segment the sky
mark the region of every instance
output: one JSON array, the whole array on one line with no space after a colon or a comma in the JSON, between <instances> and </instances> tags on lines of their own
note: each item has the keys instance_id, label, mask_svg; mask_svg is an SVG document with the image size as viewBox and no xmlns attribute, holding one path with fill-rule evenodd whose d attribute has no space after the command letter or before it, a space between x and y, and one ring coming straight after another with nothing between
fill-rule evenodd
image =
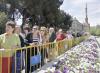
<instances>
[{"instance_id":1,"label":"sky","mask_svg":"<svg viewBox=\"0 0 100 73\"><path fill-rule=\"evenodd\" d=\"M100 0L64 0L64 1L60 8L61 10L65 10L64 11L72 16L73 16L73 18L75 17L82 23L86 22L85 21L85 10L86 4L87 2L88 12L88 20L91 26L96 26L97 24L100 25Z\"/></svg>"}]
</instances>

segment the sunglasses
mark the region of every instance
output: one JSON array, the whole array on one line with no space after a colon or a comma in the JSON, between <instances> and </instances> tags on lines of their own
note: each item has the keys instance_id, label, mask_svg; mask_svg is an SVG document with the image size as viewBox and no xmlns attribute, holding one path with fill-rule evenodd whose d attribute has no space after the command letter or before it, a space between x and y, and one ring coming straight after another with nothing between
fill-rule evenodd
<instances>
[{"instance_id":1,"label":"sunglasses","mask_svg":"<svg viewBox=\"0 0 100 73\"><path fill-rule=\"evenodd\" d=\"M46 31L44 30L39 30L42 31Z\"/></svg>"},{"instance_id":2,"label":"sunglasses","mask_svg":"<svg viewBox=\"0 0 100 73\"><path fill-rule=\"evenodd\" d=\"M36 29L38 28L34 28L32 29Z\"/></svg>"}]
</instances>

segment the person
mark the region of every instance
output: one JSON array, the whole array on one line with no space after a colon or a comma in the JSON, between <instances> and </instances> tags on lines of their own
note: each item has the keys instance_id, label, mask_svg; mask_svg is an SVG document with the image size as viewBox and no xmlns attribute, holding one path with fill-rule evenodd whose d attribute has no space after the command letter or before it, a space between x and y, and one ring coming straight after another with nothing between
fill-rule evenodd
<instances>
[{"instance_id":1,"label":"person","mask_svg":"<svg viewBox=\"0 0 100 73\"><path fill-rule=\"evenodd\" d=\"M59 29L57 35L56 36L56 40L58 44L57 43L58 47L58 51L57 54L59 55L63 53L64 49L63 51L63 42L60 42L66 38L66 37L62 29Z\"/></svg>"},{"instance_id":2,"label":"person","mask_svg":"<svg viewBox=\"0 0 100 73\"><path fill-rule=\"evenodd\" d=\"M70 31L67 31L66 36L67 39L73 39L73 37Z\"/></svg>"},{"instance_id":3,"label":"person","mask_svg":"<svg viewBox=\"0 0 100 73\"><path fill-rule=\"evenodd\" d=\"M12 16L13 20L17 23L16 24L21 26L23 22L23 17L19 10L20 9L15 9L15 10Z\"/></svg>"},{"instance_id":4,"label":"person","mask_svg":"<svg viewBox=\"0 0 100 73\"><path fill-rule=\"evenodd\" d=\"M18 25L16 25L15 29L15 33L19 35L20 41L21 43L21 47L24 47L25 45L24 37L25 38L24 36L23 38L23 33L21 31L21 27Z\"/></svg>"},{"instance_id":5,"label":"person","mask_svg":"<svg viewBox=\"0 0 100 73\"><path fill-rule=\"evenodd\" d=\"M1 73L11 73L12 72L12 65L13 65L13 55L14 55L14 51L12 51L17 48L20 47L20 40L18 35L14 33L14 30L15 30L15 26L16 25L15 22L12 21L9 21L6 23L6 32L4 34L0 35L0 49L4 49L4 51L2 52L2 65L1 66L2 66L2 72ZM10 50L8 51L8 50ZM7 53L8 52L8 53Z\"/></svg>"},{"instance_id":6,"label":"person","mask_svg":"<svg viewBox=\"0 0 100 73\"><path fill-rule=\"evenodd\" d=\"M34 25L32 29L32 32L28 33L30 34L27 34L26 38L28 43L31 45L39 44L40 42L39 27L36 25Z\"/></svg>"},{"instance_id":7,"label":"person","mask_svg":"<svg viewBox=\"0 0 100 73\"><path fill-rule=\"evenodd\" d=\"M25 40L26 36L30 33L30 26L29 28L28 24L25 24L23 27L23 31L22 36Z\"/></svg>"},{"instance_id":8,"label":"person","mask_svg":"<svg viewBox=\"0 0 100 73\"><path fill-rule=\"evenodd\" d=\"M24 66L25 62L24 64L25 58L25 49L21 50L22 49L18 50L17 50L16 54L17 58L17 63L19 63L17 66L17 67L19 71L18 73L22 72L21 71L21 68L24 69L25 64ZM22 35L21 28L19 25L16 25L15 29L15 33L18 34L20 39L21 45L22 48L26 46L26 44ZM21 62L22 60L22 64L21 66ZM21 56L22 54L22 58Z\"/></svg>"},{"instance_id":9,"label":"person","mask_svg":"<svg viewBox=\"0 0 100 73\"><path fill-rule=\"evenodd\" d=\"M20 32L20 36L24 39L24 45L23 43L20 45L25 46L26 46L30 43L28 43L26 38L27 36L31 31L31 29L28 24L25 24L22 29L23 29L21 33Z\"/></svg>"},{"instance_id":10,"label":"person","mask_svg":"<svg viewBox=\"0 0 100 73\"><path fill-rule=\"evenodd\" d=\"M46 27L42 26L41 28L40 26L40 43L43 44L47 44L49 42L49 38L48 31ZM41 62L42 60L41 64L43 65L49 61L48 56L48 52L49 54L48 49L47 47L43 47L41 50L42 59ZM44 48L45 48L45 49L44 50Z\"/></svg>"},{"instance_id":11,"label":"person","mask_svg":"<svg viewBox=\"0 0 100 73\"><path fill-rule=\"evenodd\" d=\"M50 27L49 30L49 42L54 42L55 38L56 40L56 35L55 31L53 27Z\"/></svg>"},{"instance_id":12,"label":"person","mask_svg":"<svg viewBox=\"0 0 100 73\"><path fill-rule=\"evenodd\" d=\"M36 68L35 66L35 69L33 65L31 68L31 72L30 69L30 57L36 55L37 55L38 51L38 48L36 47L34 47L34 45L38 45L40 42L39 28L37 25L34 25L32 29L32 33L31 31L26 37L27 41L27 43L30 43L27 45L33 46L32 49L28 48L27 51L27 69L26 73L32 72L37 69ZM30 52L31 50L32 52L32 53ZM31 55L29 54L31 53Z\"/></svg>"},{"instance_id":13,"label":"person","mask_svg":"<svg viewBox=\"0 0 100 73\"><path fill-rule=\"evenodd\" d=\"M62 29L59 29L57 34L56 37L56 41L60 41L66 38L66 36L64 34Z\"/></svg>"},{"instance_id":14,"label":"person","mask_svg":"<svg viewBox=\"0 0 100 73\"><path fill-rule=\"evenodd\" d=\"M49 29L49 42L51 43L49 49L49 56L48 54L49 60L50 60L54 59L57 55L57 52L55 51L57 51L55 47L55 43L52 42L54 42L56 38L56 34L54 29L55 28L51 27Z\"/></svg>"},{"instance_id":15,"label":"person","mask_svg":"<svg viewBox=\"0 0 100 73\"><path fill-rule=\"evenodd\" d=\"M49 42L49 38L48 31L46 27L42 26L40 29L40 40L41 44L47 44L45 43Z\"/></svg>"}]
</instances>

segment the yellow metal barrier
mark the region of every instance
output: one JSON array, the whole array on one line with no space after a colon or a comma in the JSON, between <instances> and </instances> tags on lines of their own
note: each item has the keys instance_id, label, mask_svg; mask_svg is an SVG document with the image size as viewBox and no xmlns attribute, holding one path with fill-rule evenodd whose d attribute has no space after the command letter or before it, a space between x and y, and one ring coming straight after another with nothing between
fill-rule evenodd
<instances>
[{"instance_id":1,"label":"yellow metal barrier","mask_svg":"<svg viewBox=\"0 0 100 73\"><path fill-rule=\"evenodd\" d=\"M2 51L0 51L0 73L2 72Z\"/></svg>"},{"instance_id":2,"label":"yellow metal barrier","mask_svg":"<svg viewBox=\"0 0 100 73\"><path fill-rule=\"evenodd\" d=\"M54 59L58 56L64 53L72 47L78 44L87 38L88 37L83 36L85 37L81 37L70 39L64 39L64 40L51 43L41 44L43 45L37 45L25 47L17 49L16 50L15 48L13 53L12 51L14 50L8 49L10 50L6 49L8 50L0 50L0 73L2 73L3 56L4 53L7 53L7 55L13 54L12 59L10 58L8 58L8 66L7 64L8 68L8 73L12 72L10 70L10 66L11 66L13 62L11 61L14 61L14 73L18 73L17 70L18 70L22 71L23 69L23 63L25 67L26 68L24 68L26 72L27 73L31 72L37 69L42 67L46 62L46 59L50 61ZM32 56L33 56L33 57L37 55L39 52L41 56L40 63L39 63L35 65L31 65L30 61ZM19 66L18 64L19 60L20 61L19 65L20 64ZM20 69L17 69L18 66Z\"/></svg>"}]
</instances>

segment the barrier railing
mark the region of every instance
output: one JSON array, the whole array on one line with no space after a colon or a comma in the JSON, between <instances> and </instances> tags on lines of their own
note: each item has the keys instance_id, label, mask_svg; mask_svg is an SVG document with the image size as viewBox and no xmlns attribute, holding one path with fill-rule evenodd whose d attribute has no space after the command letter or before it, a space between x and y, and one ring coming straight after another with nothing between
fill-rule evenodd
<instances>
[{"instance_id":1,"label":"barrier railing","mask_svg":"<svg viewBox=\"0 0 100 73\"><path fill-rule=\"evenodd\" d=\"M39 68L41 68L47 61L48 60L50 61L54 59L58 56L62 54L68 50L72 47L78 44L87 38L86 36L84 36L80 37L71 39L63 39L65 40L55 42L49 43L38 45L30 46L17 49L0 49L0 73L20 73L24 68L25 72L26 73L30 73L38 69Z\"/></svg>"}]
</instances>

